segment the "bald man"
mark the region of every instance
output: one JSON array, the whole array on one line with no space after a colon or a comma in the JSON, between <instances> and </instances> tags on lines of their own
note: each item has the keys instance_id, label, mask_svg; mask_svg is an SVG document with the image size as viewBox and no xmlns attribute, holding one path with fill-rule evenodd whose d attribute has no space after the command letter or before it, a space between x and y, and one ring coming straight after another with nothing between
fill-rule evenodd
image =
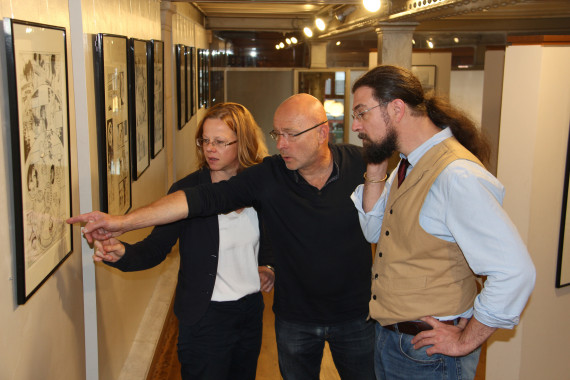
<instances>
[{"instance_id":1,"label":"bald man","mask_svg":"<svg viewBox=\"0 0 570 380\"><path fill-rule=\"evenodd\" d=\"M350 198L355 187L362 182L365 165L360 147L329 144L329 126L322 103L311 95L298 94L286 99L274 113L274 129L270 134L276 142L280 154L267 158L260 164L243 171L228 181L191 188L176 192L153 203L124 216L115 216L94 212L71 218L69 222L88 222L85 227L87 239L104 239L130 230L187 218L212 215L250 206L254 207L264 222L271 241L276 263L276 275L274 300L275 324L280 370L284 379L305 379L318 380L325 341L329 343L334 362L342 379L366 380L375 378L373 366L374 326L367 318L370 295L372 258L369 244L364 238L359 222L358 214Z\"/></svg>"}]
</instances>

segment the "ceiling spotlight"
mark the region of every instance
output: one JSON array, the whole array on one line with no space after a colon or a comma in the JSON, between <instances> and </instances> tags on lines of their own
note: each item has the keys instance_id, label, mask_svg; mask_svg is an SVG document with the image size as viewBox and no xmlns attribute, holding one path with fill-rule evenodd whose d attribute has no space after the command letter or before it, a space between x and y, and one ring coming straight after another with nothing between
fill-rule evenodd
<instances>
[{"instance_id":1,"label":"ceiling spotlight","mask_svg":"<svg viewBox=\"0 0 570 380\"><path fill-rule=\"evenodd\" d=\"M303 30L305 35L310 38L311 37L313 36L313 32L312 31L309 27L305 27Z\"/></svg>"},{"instance_id":2,"label":"ceiling spotlight","mask_svg":"<svg viewBox=\"0 0 570 380\"><path fill-rule=\"evenodd\" d=\"M290 38L286 38L285 43L286 41L287 45L290 45L291 43L291 39Z\"/></svg>"},{"instance_id":3,"label":"ceiling spotlight","mask_svg":"<svg viewBox=\"0 0 570 380\"><path fill-rule=\"evenodd\" d=\"M415 45L416 43L415 39L412 39L412 44Z\"/></svg>"},{"instance_id":4,"label":"ceiling spotlight","mask_svg":"<svg viewBox=\"0 0 570 380\"><path fill-rule=\"evenodd\" d=\"M341 45L341 41L337 41L336 44L336 46L340 46Z\"/></svg>"},{"instance_id":5,"label":"ceiling spotlight","mask_svg":"<svg viewBox=\"0 0 570 380\"><path fill-rule=\"evenodd\" d=\"M323 31L325 30L326 25L323 19L322 18L318 18L316 19L315 20L315 24L318 30Z\"/></svg>"},{"instance_id":6,"label":"ceiling spotlight","mask_svg":"<svg viewBox=\"0 0 570 380\"><path fill-rule=\"evenodd\" d=\"M434 43L432 41L428 40L426 41L429 48L432 49L434 48Z\"/></svg>"},{"instance_id":7,"label":"ceiling spotlight","mask_svg":"<svg viewBox=\"0 0 570 380\"><path fill-rule=\"evenodd\" d=\"M455 43L459 43L459 38L458 37L454 37L454 39L453 39Z\"/></svg>"},{"instance_id":8,"label":"ceiling spotlight","mask_svg":"<svg viewBox=\"0 0 570 380\"><path fill-rule=\"evenodd\" d=\"M278 45L275 45L276 50L279 50L280 48L281 47L277 44Z\"/></svg>"},{"instance_id":9,"label":"ceiling spotlight","mask_svg":"<svg viewBox=\"0 0 570 380\"><path fill-rule=\"evenodd\" d=\"M354 6L349 6L343 10L334 14L334 16L341 24L345 20L347 16L354 12L356 9L356 7Z\"/></svg>"},{"instance_id":10,"label":"ceiling spotlight","mask_svg":"<svg viewBox=\"0 0 570 380\"><path fill-rule=\"evenodd\" d=\"M286 45L282 42L279 43L280 48L284 48L285 46Z\"/></svg>"},{"instance_id":11,"label":"ceiling spotlight","mask_svg":"<svg viewBox=\"0 0 570 380\"><path fill-rule=\"evenodd\" d=\"M295 44L299 41L295 38L297 37L291 37L291 41L294 45Z\"/></svg>"},{"instance_id":12,"label":"ceiling spotlight","mask_svg":"<svg viewBox=\"0 0 570 380\"><path fill-rule=\"evenodd\" d=\"M380 0L363 0L363 4L365 9L370 12L375 12L379 10L380 8Z\"/></svg>"}]
</instances>

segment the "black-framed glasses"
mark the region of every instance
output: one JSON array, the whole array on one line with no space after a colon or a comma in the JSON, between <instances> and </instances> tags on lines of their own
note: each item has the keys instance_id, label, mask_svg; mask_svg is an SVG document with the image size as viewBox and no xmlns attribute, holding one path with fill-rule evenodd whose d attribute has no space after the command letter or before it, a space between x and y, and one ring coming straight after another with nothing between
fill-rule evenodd
<instances>
[{"instance_id":1,"label":"black-framed glasses","mask_svg":"<svg viewBox=\"0 0 570 380\"><path fill-rule=\"evenodd\" d=\"M293 134L286 132L278 132L274 130L273 130L269 133L272 138L276 141L281 137L288 141L290 137L291 138L294 138L300 135L316 128L328 122L328 120L324 120L324 121L319 123L314 126L300 132Z\"/></svg>"},{"instance_id":2,"label":"black-framed glasses","mask_svg":"<svg viewBox=\"0 0 570 380\"><path fill-rule=\"evenodd\" d=\"M352 116L353 120L362 121L364 115L371 110L378 107L382 106L383 105L382 103L364 110L359 112L353 112L351 116Z\"/></svg>"},{"instance_id":3,"label":"black-framed glasses","mask_svg":"<svg viewBox=\"0 0 570 380\"><path fill-rule=\"evenodd\" d=\"M219 140L217 139L213 140L201 138L197 138L196 141L196 145L199 147L206 147L207 145L211 145L215 148L225 148L230 145L237 143L237 140L229 142L223 140Z\"/></svg>"}]
</instances>

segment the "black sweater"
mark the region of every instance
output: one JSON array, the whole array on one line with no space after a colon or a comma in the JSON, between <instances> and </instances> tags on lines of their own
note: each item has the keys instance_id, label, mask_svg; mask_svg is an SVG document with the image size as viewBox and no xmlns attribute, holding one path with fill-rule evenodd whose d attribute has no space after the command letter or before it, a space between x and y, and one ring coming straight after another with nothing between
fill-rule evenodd
<instances>
[{"instance_id":1,"label":"black sweater","mask_svg":"<svg viewBox=\"0 0 570 380\"><path fill-rule=\"evenodd\" d=\"M185 189L188 201L190 219L224 212L246 206L253 206L262 218L268 233L276 263L276 274L274 312L281 319L306 323L330 324L357 318L367 314L370 295L372 256L370 246L365 240L360 226L357 212L350 198L351 193L362 180L365 169L360 148L348 145L329 145L335 163L329 182L320 190L310 185L295 171L288 170L279 155L268 157L260 164L245 170L228 181Z\"/></svg>"},{"instance_id":2,"label":"black sweater","mask_svg":"<svg viewBox=\"0 0 570 380\"><path fill-rule=\"evenodd\" d=\"M219 246L219 229L217 214L211 216L188 219L154 228L150 235L142 241L132 245L124 243L126 250L125 255L118 261L109 265L124 271L137 271L146 269L156 266L164 260L174 245L179 239L180 264L174 309L176 315L181 323L191 325L195 323L204 315L211 299L217 273ZM170 188L169 193L185 188L203 184L211 184L210 173L208 169L200 169L177 182ZM260 247L258 261L260 265L275 265L267 236L263 231L262 221L260 216Z\"/></svg>"}]
</instances>

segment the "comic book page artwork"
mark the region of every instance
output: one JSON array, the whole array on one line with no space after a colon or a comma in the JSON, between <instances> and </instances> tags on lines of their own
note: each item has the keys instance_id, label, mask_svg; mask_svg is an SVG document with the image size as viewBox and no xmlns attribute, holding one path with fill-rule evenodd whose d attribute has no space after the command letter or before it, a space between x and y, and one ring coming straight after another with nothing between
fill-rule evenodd
<instances>
[{"instance_id":1,"label":"comic book page artwork","mask_svg":"<svg viewBox=\"0 0 570 380\"><path fill-rule=\"evenodd\" d=\"M135 94L134 98L135 104L136 155L136 159L137 179L149 165L150 161L149 154L149 131L148 108L148 88L147 75L148 71L146 42L142 41L135 41L134 50L134 86Z\"/></svg>"},{"instance_id":2,"label":"comic book page artwork","mask_svg":"<svg viewBox=\"0 0 570 380\"><path fill-rule=\"evenodd\" d=\"M127 83L127 67L126 62L122 65L115 63L105 66L105 85L106 99L105 103L106 119L107 190L108 200L108 213L113 214L124 214L130 207L130 181L128 118Z\"/></svg>"},{"instance_id":3,"label":"comic book page artwork","mask_svg":"<svg viewBox=\"0 0 570 380\"><path fill-rule=\"evenodd\" d=\"M21 148L24 237L25 269L31 268L47 252L54 249L67 253L69 248L63 243L65 235L69 233L64 220L70 215L68 165L67 109L66 88L63 65L64 55L58 52L40 51L20 51L16 53L19 113L21 122Z\"/></svg>"},{"instance_id":4,"label":"comic book page artwork","mask_svg":"<svg viewBox=\"0 0 570 380\"><path fill-rule=\"evenodd\" d=\"M164 112L163 108L164 100L164 88L163 80L164 76L163 69L163 47L162 42L159 42L154 45L153 61L154 71L153 81L154 95L153 99L154 101L154 130L150 132L153 133L153 151L155 156L163 147L163 136L164 132L163 128L164 124L163 118Z\"/></svg>"}]
</instances>

